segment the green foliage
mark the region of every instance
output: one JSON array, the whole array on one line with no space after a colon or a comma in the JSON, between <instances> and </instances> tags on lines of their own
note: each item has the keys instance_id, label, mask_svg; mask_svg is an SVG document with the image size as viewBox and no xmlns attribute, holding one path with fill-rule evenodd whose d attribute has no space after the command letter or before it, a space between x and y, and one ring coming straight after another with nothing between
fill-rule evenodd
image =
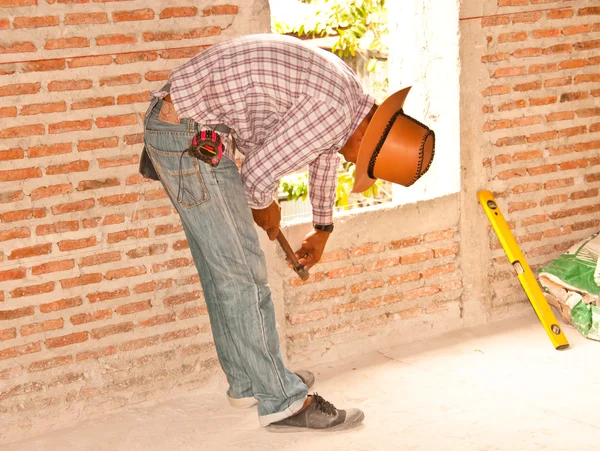
<instances>
[{"instance_id":1,"label":"green foliage","mask_svg":"<svg viewBox=\"0 0 600 451\"><path fill-rule=\"evenodd\" d=\"M273 31L282 34L291 33L312 38L330 36L337 36L337 40L333 43L332 51L342 57L355 56L357 49L368 49L381 52L387 50L383 40L387 32L387 11L385 7L385 0L313 0L303 2L311 5L310 13L293 24L287 24L275 17L273 23ZM377 59L371 58L367 65L368 71L375 71Z\"/></svg>"},{"instance_id":2,"label":"green foliage","mask_svg":"<svg viewBox=\"0 0 600 451\"><path fill-rule=\"evenodd\" d=\"M308 196L308 173L301 174L294 174L282 178L280 182L279 188L281 192L287 195L287 201L299 200L306 201ZM349 209L351 192L354 181L355 167L352 163L345 162L342 166L343 169L338 173L338 181L336 191L336 197L335 206ZM370 188L359 195L365 198L377 198L380 194L380 188L381 182L379 181Z\"/></svg>"}]
</instances>

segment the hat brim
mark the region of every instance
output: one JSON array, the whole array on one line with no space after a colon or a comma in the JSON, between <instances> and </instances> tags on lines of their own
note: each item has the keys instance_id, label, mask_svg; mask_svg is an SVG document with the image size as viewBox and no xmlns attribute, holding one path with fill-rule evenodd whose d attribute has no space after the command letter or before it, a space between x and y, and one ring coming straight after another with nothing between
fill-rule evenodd
<instances>
[{"instance_id":1,"label":"hat brim","mask_svg":"<svg viewBox=\"0 0 600 451\"><path fill-rule=\"evenodd\" d=\"M365 132L359 151L356 164L355 177L352 193L362 193L371 187L377 180L368 176L368 165L378 143L390 119L398 110L402 109L411 87L407 87L389 96L376 110Z\"/></svg>"}]
</instances>

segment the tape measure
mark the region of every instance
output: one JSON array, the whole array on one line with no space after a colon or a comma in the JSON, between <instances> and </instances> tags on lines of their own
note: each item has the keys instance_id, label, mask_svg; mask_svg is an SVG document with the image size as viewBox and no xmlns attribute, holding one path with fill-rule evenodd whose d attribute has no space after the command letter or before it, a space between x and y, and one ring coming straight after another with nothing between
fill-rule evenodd
<instances>
[{"instance_id":1,"label":"tape measure","mask_svg":"<svg viewBox=\"0 0 600 451\"><path fill-rule=\"evenodd\" d=\"M215 167L218 165L222 158L223 154L223 145L221 137L217 132L210 130L201 130L193 137L192 142L188 150L189 154L198 159Z\"/></svg>"}]
</instances>

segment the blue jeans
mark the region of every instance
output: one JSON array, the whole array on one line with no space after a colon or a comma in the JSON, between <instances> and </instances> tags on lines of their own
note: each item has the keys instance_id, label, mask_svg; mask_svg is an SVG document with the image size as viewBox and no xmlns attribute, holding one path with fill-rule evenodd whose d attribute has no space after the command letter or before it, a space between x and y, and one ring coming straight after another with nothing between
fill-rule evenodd
<instances>
[{"instance_id":1,"label":"blue jeans","mask_svg":"<svg viewBox=\"0 0 600 451\"><path fill-rule=\"evenodd\" d=\"M276 326L274 306L268 279L265 256L260 246L251 211L247 203L240 175L234 162L224 157L216 168L181 152L187 149L193 136L200 126L190 119L181 119L178 125L169 124L158 119L163 100L153 99L147 113L144 126L144 139L146 148L162 184L179 214L201 282L207 307L218 358L229 384L227 395L232 398L256 397L260 424L264 426L288 417L300 410L307 396L307 388L300 378L284 366Z\"/></svg>"}]
</instances>

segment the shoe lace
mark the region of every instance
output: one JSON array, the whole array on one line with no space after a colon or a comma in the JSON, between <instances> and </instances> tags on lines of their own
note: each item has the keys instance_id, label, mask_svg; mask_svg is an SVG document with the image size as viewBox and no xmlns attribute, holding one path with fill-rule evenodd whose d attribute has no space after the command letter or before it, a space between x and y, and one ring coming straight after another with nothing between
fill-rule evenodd
<instances>
[{"instance_id":1,"label":"shoe lace","mask_svg":"<svg viewBox=\"0 0 600 451\"><path fill-rule=\"evenodd\" d=\"M334 405L327 401L316 393L312 397L311 403L314 404L315 408L320 411L328 415L334 415L338 412Z\"/></svg>"}]
</instances>

